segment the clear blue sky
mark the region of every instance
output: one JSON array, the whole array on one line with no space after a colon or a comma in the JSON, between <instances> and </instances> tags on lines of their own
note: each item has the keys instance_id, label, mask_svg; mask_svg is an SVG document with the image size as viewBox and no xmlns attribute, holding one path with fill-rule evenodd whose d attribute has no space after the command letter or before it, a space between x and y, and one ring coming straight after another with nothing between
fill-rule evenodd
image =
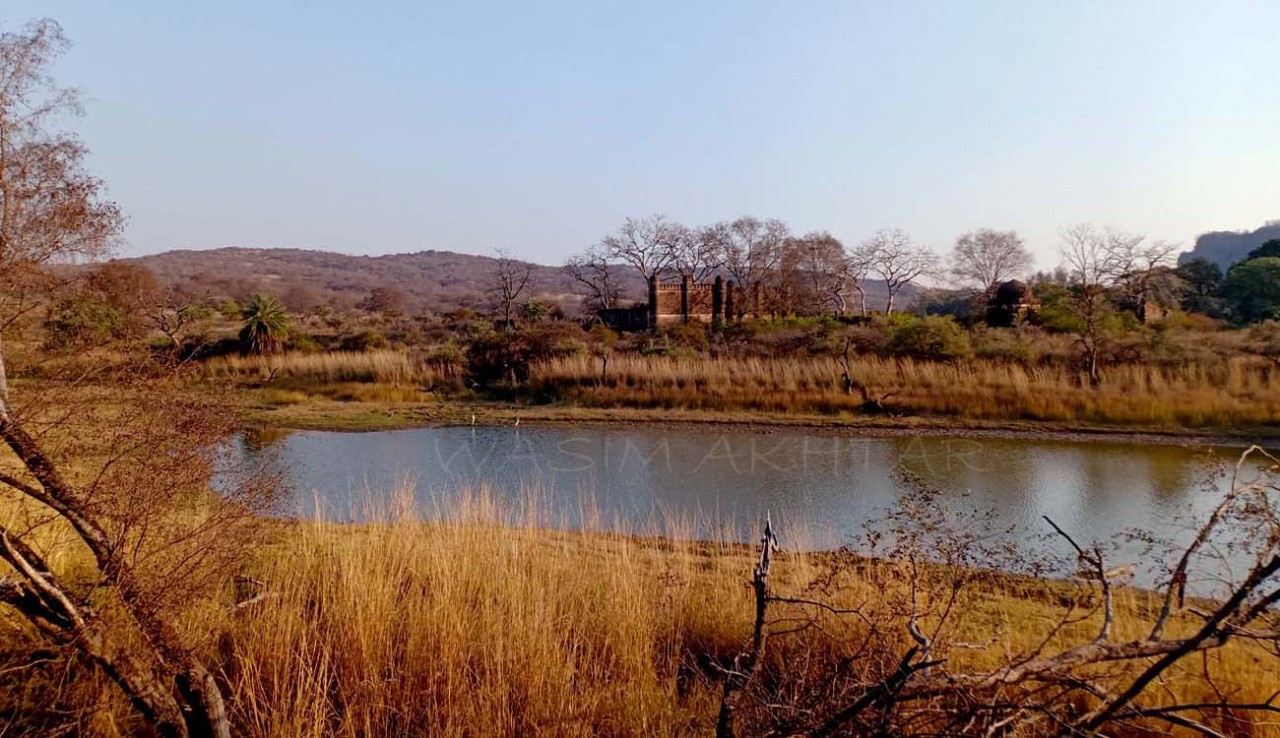
<instances>
[{"instance_id":1,"label":"clear blue sky","mask_svg":"<svg viewBox=\"0 0 1280 738\"><path fill-rule=\"evenodd\" d=\"M35 16L58 19L75 45L56 72L89 95L88 116L75 124L94 152L93 165L130 216L128 254L217 245L308 246L362 254L437 248L482 253L500 246L532 260L555 264L613 228L626 216L659 212L694 224L751 214L784 218L797 230L827 229L851 244L881 227L900 227L941 252L962 232L981 226L1018 229L1046 268L1055 264L1058 227L1081 220L1108 224L1187 244L1204 230L1253 228L1280 215L1280 2L824 2L382 2L211 2L4 0L0 19L9 29Z\"/></svg>"}]
</instances>

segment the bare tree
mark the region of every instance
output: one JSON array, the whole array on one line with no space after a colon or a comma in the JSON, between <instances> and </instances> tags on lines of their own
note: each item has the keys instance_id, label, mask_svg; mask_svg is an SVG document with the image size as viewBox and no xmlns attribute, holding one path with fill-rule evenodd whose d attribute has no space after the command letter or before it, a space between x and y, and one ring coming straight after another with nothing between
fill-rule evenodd
<instances>
[{"instance_id":1,"label":"bare tree","mask_svg":"<svg viewBox=\"0 0 1280 738\"><path fill-rule=\"evenodd\" d=\"M950 256L952 274L961 282L981 290L988 300L992 299L999 284L1029 270L1033 260L1015 231L998 231L984 228L963 235L958 238Z\"/></svg>"},{"instance_id":2,"label":"bare tree","mask_svg":"<svg viewBox=\"0 0 1280 738\"><path fill-rule=\"evenodd\" d=\"M1113 256L1115 252L1129 247L1120 241L1133 241L1136 237L1110 230L1098 229L1087 222L1066 227L1060 233L1060 248L1070 283L1108 285L1117 271Z\"/></svg>"},{"instance_id":3,"label":"bare tree","mask_svg":"<svg viewBox=\"0 0 1280 738\"><path fill-rule=\"evenodd\" d=\"M863 243L863 248L870 259L870 271L879 276L885 283L888 294L885 312L891 315L897 297L902 290L920 277L933 271L937 265L937 256L924 247L914 244L908 234L899 229L879 230L871 239Z\"/></svg>"},{"instance_id":4,"label":"bare tree","mask_svg":"<svg viewBox=\"0 0 1280 738\"><path fill-rule=\"evenodd\" d=\"M152 327L162 333L169 340L169 355L171 360L179 361L193 353L199 348L199 341L192 341L191 328L201 317L203 312L184 298L182 293L171 287L161 289L160 293L144 307L143 314Z\"/></svg>"},{"instance_id":5,"label":"bare tree","mask_svg":"<svg viewBox=\"0 0 1280 738\"><path fill-rule=\"evenodd\" d=\"M770 596L769 579L774 554L779 546L770 520L766 519L761 540L759 557L753 571L752 584L755 608L751 637L742 651L735 657L732 670L727 672L723 681L721 701L717 719L716 738L734 738L735 712L739 693L747 687L756 675L767 643L768 630L767 615Z\"/></svg>"},{"instance_id":6,"label":"bare tree","mask_svg":"<svg viewBox=\"0 0 1280 738\"><path fill-rule=\"evenodd\" d=\"M494 254L495 264L495 290L498 295L500 309L504 317L504 329L512 330L516 303L528 290L533 268L531 263L514 259L505 249L497 249Z\"/></svg>"},{"instance_id":7,"label":"bare tree","mask_svg":"<svg viewBox=\"0 0 1280 738\"><path fill-rule=\"evenodd\" d=\"M1084 367L1093 386L1101 384L1101 357L1107 332L1106 325L1112 307L1106 291L1131 272L1142 251L1143 236L1107 229L1099 229L1089 224L1078 224L1063 229L1061 233L1061 253L1074 294L1073 307L1078 322L1077 343L1081 348Z\"/></svg>"},{"instance_id":8,"label":"bare tree","mask_svg":"<svg viewBox=\"0 0 1280 738\"><path fill-rule=\"evenodd\" d=\"M671 268L682 277L686 277L695 282L701 282L707 279L722 266L723 254L721 247L720 233L715 227L695 228L676 223L667 223L664 228L662 237L667 243L672 255Z\"/></svg>"},{"instance_id":9,"label":"bare tree","mask_svg":"<svg viewBox=\"0 0 1280 738\"><path fill-rule=\"evenodd\" d=\"M11 395L0 400L0 439L10 455L0 474L0 491L25 498L27 503L0 523L0 559L9 569L0 573L0 602L22 615L43 639L69 649L117 684L138 712L161 736L231 735L219 685L196 653L209 643L173 626L190 607L215 603L241 561L271 498L266 477L240 485L227 476L218 495L207 487L214 470L230 471L223 452L236 429L235 408L222 397L189 392L190 378L123 365L95 369L95 383L111 386L113 402L109 409L72 389L83 378L72 375L45 390L25 390L21 404ZM88 562L56 557L64 531L71 532L88 554Z\"/></svg>"},{"instance_id":10,"label":"bare tree","mask_svg":"<svg viewBox=\"0 0 1280 738\"><path fill-rule=\"evenodd\" d=\"M1074 311L1080 323L1077 340L1083 354L1083 361L1091 384L1097 386L1101 383L1100 364L1103 323L1108 307L1105 288L1113 270L1109 240L1107 236L1086 223L1065 228L1061 234L1061 254L1074 290Z\"/></svg>"},{"instance_id":11,"label":"bare tree","mask_svg":"<svg viewBox=\"0 0 1280 738\"><path fill-rule=\"evenodd\" d=\"M598 246L591 246L583 253L569 258L564 265L565 272L586 290L587 301L590 306L599 309L609 309L615 307L621 293L620 281L616 266L610 262L603 248Z\"/></svg>"},{"instance_id":12,"label":"bare tree","mask_svg":"<svg viewBox=\"0 0 1280 738\"><path fill-rule=\"evenodd\" d=\"M847 286L857 294L859 315L865 318L868 314L866 295L866 281L870 274L875 257L873 248L864 243L849 250L844 265Z\"/></svg>"},{"instance_id":13,"label":"bare tree","mask_svg":"<svg viewBox=\"0 0 1280 738\"><path fill-rule=\"evenodd\" d=\"M83 169L87 148L73 135L50 128L60 118L82 112L75 91L58 88L48 72L53 60L67 48L67 42L56 22L46 20L31 24L24 32L0 34L0 254L0 263L16 265L98 256L116 240L124 222L117 205L102 198L103 183Z\"/></svg>"},{"instance_id":14,"label":"bare tree","mask_svg":"<svg viewBox=\"0 0 1280 738\"><path fill-rule=\"evenodd\" d=\"M209 414L225 404L190 398L172 386L131 385L123 378L114 385L117 400L137 391L139 413L112 408L110 420L90 421L100 403L71 406L69 387L56 387L57 402L15 404L5 381L3 349L0 345L0 440L12 455L0 474L0 487L29 501L25 519L0 523L0 558L9 569L0 575L0 602L21 614L43 636L78 653L118 685L141 715L163 736L230 735L229 723L218 685L185 638L175 632L165 617L175 603L190 599L184 589L226 543L236 540L223 525L223 514L241 515L249 508L224 497L188 526L157 519L160 511L206 487L213 449L219 448L228 428ZM102 199L102 184L83 170L85 148L75 137L49 128L61 113L77 111L75 95L55 87L47 72L54 58L67 46L59 26L43 20L20 32L0 35L0 279L53 262L103 254L112 247L123 223L117 206ZM41 549L39 534L55 525L66 526L89 552L93 574L87 582L61 574ZM85 465L100 461L96 474ZM80 464L68 464L68 457L78 455Z\"/></svg>"},{"instance_id":15,"label":"bare tree","mask_svg":"<svg viewBox=\"0 0 1280 738\"><path fill-rule=\"evenodd\" d=\"M723 251L723 267L742 290L745 298L738 301L735 308L740 317L745 313L759 311L760 307L752 303L757 285L765 285L771 281L779 265L782 255L783 246L789 236L788 226L782 220L772 219L763 220L750 216L744 216L730 223L712 226L712 230Z\"/></svg>"},{"instance_id":16,"label":"bare tree","mask_svg":"<svg viewBox=\"0 0 1280 738\"><path fill-rule=\"evenodd\" d=\"M674 264L675 256L671 241L671 223L664 216L657 214L639 219L627 218L617 232L606 236L600 244L609 261L620 261L636 269L646 282L657 276Z\"/></svg>"},{"instance_id":17,"label":"bare tree","mask_svg":"<svg viewBox=\"0 0 1280 738\"><path fill-rule=\"evenodd\" d=\"M376 286L363 298L357 304L357 309L369 312L391 316L400 314L404 311L408 296L398 286Z\"/></svg>"},{"instance_id":18,"label":"bare tree","mask_svg":"<svg viewBox=\"0 0 1280 738\"><path fill-rule=\"evenodd\" d=\"M50 71L54 61L69 46L60 26L50 19L31 23L23 32L0 32L0 360L3 356L3 331L38 304L33 289L44 285L42 266L50 262L103 255L113 246L124 224L118 206L103 197L104 185L83 168L87 149L74 135L52 128L59 118L78 115L82 110L76 91L57 87ZM0 361L0 390L7 384L2 361Z\"/></svg>"},{"instance_id":19,"label":"bare tree","mask_svg":"<svg viewBox=\"0 0 1280 738\"><path fill-rule=\"evenodd\" d=\"M104 185L83 168L87 149L73 134L53 129L55 122L81 113L80 101L75 91L57 87L49 71L54 61L69 46L59 26L51 20L33 22L24 31L0 33L0 329L5 329L40 303L37 295L48 286L49 278L41 267L51 261L100 256L114 244L125 222L117 206L103 197Z\"/></svg>"},{"instance_id":20,"label":"bare tree","mask_svg":"<svg viewBox=\"0 0 1280 738\"><path fill-rule=\"evenodd\" d=\"M1176 275L1172 274L1171 264L1179 247L1175 244L1163 241L1149 241L1143 236L1132 234L1114 234L1109 243L1109 256L1111 277L1124 296L1124 300L1137 316L1144 321L1148 319L1150 303L1167 304L1176 303Z\"/></svg>"},{"instance_id":21,"label":"bare tree","mask_svg":"<svg viewBox=\"0 0 1280 738\"><path fill-rule=\"evenodd\" d=\"M826 231L810 233L801 238L788 239L784 246L783 271L790 276L790 287L796 294L801 310L812 314L833 313L844 315L847 309L847 291L851 277L848 261L843 244Z\"/></svg>"}]
</instances>

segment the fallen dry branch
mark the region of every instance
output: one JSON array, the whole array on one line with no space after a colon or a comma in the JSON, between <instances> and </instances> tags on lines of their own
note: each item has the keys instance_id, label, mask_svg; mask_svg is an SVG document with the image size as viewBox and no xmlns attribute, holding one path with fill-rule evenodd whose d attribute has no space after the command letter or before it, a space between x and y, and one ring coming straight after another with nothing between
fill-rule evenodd
<instances>
[{"instance_id":1,"label":"fallen dry branch","mask_svg":"<svg viewBox=\"0 0 1280 738\"><path fill-rule=\"evenodd\" d=\"M1002 666L979 668L952 653L968 645L947 635L958 592L980 580L966 565L984 537L967 533L930 514L928 493L906 503L911 512L896 519L895 558L884 558L883 601L849 609L808 595L764 597L765 606L797 608L799 614L785 618L789 626L769 640L764 632L757 641L782 650L781 637L804 637L812 629L831 639L845 625L843 648L851 655L827 669L805 674L794 655L777 663L767 680L739 674L732 690L755 694L752 713L740 716L740 734L817 737L843 735L1114 735L1137 723L1162 723L1205 736L1225 735L1214 723L1222 714L1277 713L1277 694L1264 701L1231 699L1213 683L1216 677L1205 668L1203 676L1221 700L1180 700L1175 692L1157 688L1169 672L1191 656L1220 649L1236 640L1267 645L1273 656L1280 653L1280 623L1274 606L1280 602L1280 489L1275 458L1256 446L1241 455L1229 490L1184 548L1157 598L1145 638L1116 640L1117 584L1133 567L1108 567L1101 545L1080 543L1050 519L1045 520L1075 550L1080 567L1076 595L1048 635L1027 652L1008 654ZM1247 572L1216 599L1198 599L1195 607L1186 607L1186 586L1204 551L1224 545L1223 536L1239 535L1249 542L1253 556ZM1088 621L1097 621L1089 640L1055 647ZM1245 469L1260 469L1257 479L1244 479ZM933 553L928 564L916 560Z\"/></svg>"}]
</instances>

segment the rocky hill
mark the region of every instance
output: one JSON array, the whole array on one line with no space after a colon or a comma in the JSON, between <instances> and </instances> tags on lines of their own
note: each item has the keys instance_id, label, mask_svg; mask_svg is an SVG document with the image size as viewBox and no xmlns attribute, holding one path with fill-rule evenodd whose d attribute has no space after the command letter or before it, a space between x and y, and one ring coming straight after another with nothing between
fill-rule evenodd
<instances>
[{"instance_id":1,"label":"rocky hill","mask_svg":"<svg viewBox=\"0 0 1280 738\"><path fill-rule=\"evenodd\" d=\"M1180 255L1179 264L1197 258L1203 258L1218 265L1224 272L1233 264L1244 259L1249 252L1269 240L1280 237L1280 220L1274 220L1253 231L1222 231L1206 233L1197 237L1193 250Z\"/></svg>"},{"instance_id":2,"label":"rocky hill","mask_svg":"<svg viewBox=\"0 0 1280 738\"><path fill-rule=\"evenodd\" d=\"M241 300L256 292L266 292L282 299L293 310L307 310L323 304L339 309L353 307L369 296L375 288L388 288L398 294L406 311L445 311L460 308L489 309L496 305L495 277L498 264L495 258L435 250L380 256L355 256L323 251L286 248L249 248L229 247L205 250L177 250L125 260L149 269L161 282L192 294ZM577 303L573 281L559 267L532 265L530 296L570 306ZM637 280L634 297L642 297Z\"/></svg>"},{"instance_id":3,"label":"rocky hill","mask_svg":"<svg viewBox=\"0 0 1280 738\"><path fill-rule=\"evenodd\" d=\"M291 310L308 311L322 305L341 310L357 306L379 287L395 292L401 304L397 307L411 313L442 312L462 308L489 310L498 305L495 281L499 262L491 257L432 250L413 253L378 256L356 256L324 251L288 248L254 248L226 247L205 250L181 249L123 260L146 268L164 284L201 298L242 300L259 291L280 298ZM574 281L559 267L532 264L529 296L561 305L570 313L578 312L580 300ZM639 301L646 299L643 282L632 270L623 269L623 297ZM868 305L877 310L885 300L884 283L872 280L866 285ZM918 289L908 286L899 298L905 307L918 295Z\"/></svg>"}]
</instances>

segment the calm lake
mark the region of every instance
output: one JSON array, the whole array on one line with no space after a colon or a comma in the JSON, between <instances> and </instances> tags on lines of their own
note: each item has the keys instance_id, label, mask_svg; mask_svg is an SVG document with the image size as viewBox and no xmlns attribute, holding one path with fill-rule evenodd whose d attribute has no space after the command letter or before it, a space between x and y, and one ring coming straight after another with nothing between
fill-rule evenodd
<instances>
[{"instance_id":1,"label":"calm lake","mask_svg":"<svg viewBox=\"0 0 1280 738\"><path fill-rule=\"evenodd\" d=\"M1210 510L1229 481L1220 471L1235 464L1243 448L1196 449L1165 445L933 437L873 437L826 435L792 431L733 432L591 427L454 427L366 433L295 432L274 443L296 492L293 515L359 521L404 505L394 491L408 489L416 509L428 516L447 509L463 490L485 489L501 503L537 500L545 520L562 525L617 524L628 530L645 530L656 521L685 520L684 532L702 533L724 526L745 540L752 536L767 512L794 547L827 548L847 543L898 503L906 485L894 470L905 469L943 492L944 503L957 511L989 511L1025 545L1046 545L1045 514L1082 542L1105 542L1135 528L1173 539L1186 539L1186 524Z\"/></svg>"}]
</instances>

